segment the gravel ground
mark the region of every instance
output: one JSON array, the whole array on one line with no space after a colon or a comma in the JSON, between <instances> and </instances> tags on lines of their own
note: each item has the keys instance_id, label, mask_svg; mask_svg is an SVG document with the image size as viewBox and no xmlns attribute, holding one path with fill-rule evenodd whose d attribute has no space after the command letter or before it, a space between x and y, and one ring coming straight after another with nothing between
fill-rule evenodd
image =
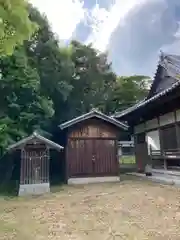
<instances>
[{"instance_id":1,"label":"gravel ground","mask_svg":"<svg viewBox=\"0 0 180 240\"><path fill-rule=\"evenodd\" d=\"M105 240L117 239L140 240L156 240L171 240L180 239L180 189L170 186L165 186L138 179L132 179L130 180L125 180L120 183L93 184L72 187L65 186L53 189L53 193L44 196L38 197L15 198L11 199L0 198L0 240L8 240L12 239L21 240L45 240L49 239L56 240L69 240L73 239L80 240L92 239Z\"/></svg>"}]
</instances>

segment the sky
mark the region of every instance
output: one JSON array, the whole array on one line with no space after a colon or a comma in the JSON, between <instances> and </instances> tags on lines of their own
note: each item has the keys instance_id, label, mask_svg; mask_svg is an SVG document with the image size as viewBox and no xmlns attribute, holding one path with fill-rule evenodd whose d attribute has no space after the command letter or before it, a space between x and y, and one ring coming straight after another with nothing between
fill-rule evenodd
<instances>
[{"instance_id":1,"label":"sky","mask_svg":"<svg viewBox=\"0 0 180 240\"><path fill-rule=\"evenodd\" d=\"M107 51L109 60L112 64L113 70L120 75L127 75L140 74L149 76L153 76L155 73L160 51L164 51L165 53L180 54L180 0L30 0L40 11L46 14L54 32L58 35L60 39L67 43L74 39L78 40L85 44L92 43L94 47L101 51Z\"/></svg>"}]
</instances>

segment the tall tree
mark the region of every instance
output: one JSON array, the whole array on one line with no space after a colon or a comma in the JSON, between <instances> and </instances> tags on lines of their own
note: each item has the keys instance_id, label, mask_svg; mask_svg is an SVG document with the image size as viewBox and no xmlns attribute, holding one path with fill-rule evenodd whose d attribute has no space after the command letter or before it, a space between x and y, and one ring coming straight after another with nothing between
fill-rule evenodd
<instances>
[{"instance_id":1,"label":"tall tree","mask_svg":"<svg viewBox=\"0 0 180 240\"><path fill-rule=\"evenodd\" d=\"M23 41L29 39L34 30L35 30L36 26L33 22L30 21L28 12L27 7L27 2L24 0L0 0L0 56L8 55L13 53L14 47L18 45L23 43Z\"/></svg>"},{"instance_id":2,"label":"tall tree","mask_svg":"<svg viewBox=\"0 0 180 240\"><path fill-rule=\"evenodd\" d=\"M73 64L71 60L71 47L59 47L59 42L55 35L52 31L50 27L46 17L42 15L34 8L31 5L29 9L30 13L30 19L38 24L39 28L34 34L30 41L25 42L26 51L32 67L36 68L38 72L40 78L41 88L42 94L51 99L52 99L55 113L53 120L55 121L55 124L59 123L63 118L64 114L67 110L64 105L64 103L69 95L72 88L70 84L70 80L73 75L74 69Z\"/></svg>"},{"instance_id":3,"label":"tall tree","mask_svg":"<svg viewBox=\"0 0 180 240\"><path fill-rule=\"evenodd\" d=\"M33 130L38 128L40 129L46 122L49 117L52 117L53 113L52 102L41 94L40 87L40 81L39 76L36 69L31 67L29 63L23 47L19 47L21 48L16 49L12 56L8 56L1 59L0 62L1 75L0 82L0 101L1 105L0 107L1 111L0 118L0 146L5 147L11 142L28 134L32 133Z\"/></svg>"},{"instance_id":4,"label":"tall tree","mask_svg":"<svg viewBox=\"0 0 180 240\"><path fill-rule=\"evenodd\" d=\"M116 111L121 111L135 104L139 101L144 99L148 93L149 83L151 80L149 77L145 76L137 75L133 75L135 76L123 77L117 77L116 83L113 90L110 100L107 104L106 106L107 110L109 113L113 113Z\"/></svg>"},{"instance_id":5,"label":"tall tree","mask_svg":"<svg viewBox=\"0 0 180 240\"><path fill-rule=\"evenodd\" d=\"M122 110L132 105L145 96L147 91L147 85L146 87L147 78L143 76L119 77L112 71L111 65L107 60L107 55L98 52L91 45L87 46L75 41L66 47L60 47L58 39L52 31L46 18L35 9L30 4L28 8L30 21L33 22L39 26L28 41L24 41L22 46L16 47L12 55L0 58L0 146L5 147L10 143L30 133L35 129L46 130L53 132L59 123L72 118L86 112L95 107L108 114Z\"/></svg>"},{"instance_id":6,"label":"tall tree","mask_svg":"<svg viewBox=\"0 0 180 240\"><path fill-rule=\"evenodd\" d=\"M71 42L72 50L72 54L71 58L73 62L74 66L74 73L71 79L72 91L71 91L66 103L66 109L68 108L69 110L66 117L68 119L89 111L91 108L96 107L103 111L104 111L104 107L106 103L109 99L110 93L116 80L116 75L112 71L111 66L112 65L108 63L106 54L101 54L94 49L91 45L87 46L80 43L76 41Z\"/></svg>"}]
</instances>

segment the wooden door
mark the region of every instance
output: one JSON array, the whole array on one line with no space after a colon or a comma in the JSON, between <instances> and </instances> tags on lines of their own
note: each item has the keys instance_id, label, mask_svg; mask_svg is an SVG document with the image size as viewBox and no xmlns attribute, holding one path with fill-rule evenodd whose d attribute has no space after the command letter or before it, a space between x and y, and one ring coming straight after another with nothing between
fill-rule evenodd
<instances>
[{"instance_id":1,"label":"wooden door","mask_svg":"<svg viewBox=\"0 0 180 240\"><path fill-rule=\"evenodd\" d=\"M97 139L93 138L91 139L85 138L87 139L69 139L68 146L67 158L68 162L68 177L80 177L97 176L101 176L118 175L118 165L117 156L116 149L117 151L116 144L116 140L104 139Z\"/></svg>"},{"instance_id":2,"label":"wooden door","mask_svg":"<svg viewBox=\"0 0 180 240\"><path fill-rule=\"evenodd\" d=\"M93 147L90 142L89 142L85 139L69 139L68 144L67 154L68 170L68 174L67 172L68 177L80 177L91 176L93 171L92 166L92 154L93 150L92 149Z\"/></svg>"},{"instance_id":3,"label":"wooden door","mask_svg":"<svg viewBox=\"0 0 180 240\"><path fill-rule=\"evenodd\" d=\"M92 162L93 164L93 172L95 176L110 176L117 175L118 173L118 162L117 155L116 140L104 139L99 139L97 140L93 140L93 155L94 161Z\"/></svg>"}]
</instances>

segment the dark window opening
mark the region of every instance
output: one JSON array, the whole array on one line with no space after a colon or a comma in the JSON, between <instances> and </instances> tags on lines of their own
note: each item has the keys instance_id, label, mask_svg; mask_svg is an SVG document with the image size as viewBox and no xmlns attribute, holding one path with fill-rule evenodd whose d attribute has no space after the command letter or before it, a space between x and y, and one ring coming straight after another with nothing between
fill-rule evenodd
<instances>
[{"instance_id":1,"label":"dark window opening","mask_svg":"<svg viewBox=\"0 0 180 240\"><path fill-rule=\"evenodd\" d=\"M165 150L170 150L177 149L177 145L176 130L175 126L170 126L162 128L160 132L162 141L162 148Z\"/></svg>"}]
</instances>

